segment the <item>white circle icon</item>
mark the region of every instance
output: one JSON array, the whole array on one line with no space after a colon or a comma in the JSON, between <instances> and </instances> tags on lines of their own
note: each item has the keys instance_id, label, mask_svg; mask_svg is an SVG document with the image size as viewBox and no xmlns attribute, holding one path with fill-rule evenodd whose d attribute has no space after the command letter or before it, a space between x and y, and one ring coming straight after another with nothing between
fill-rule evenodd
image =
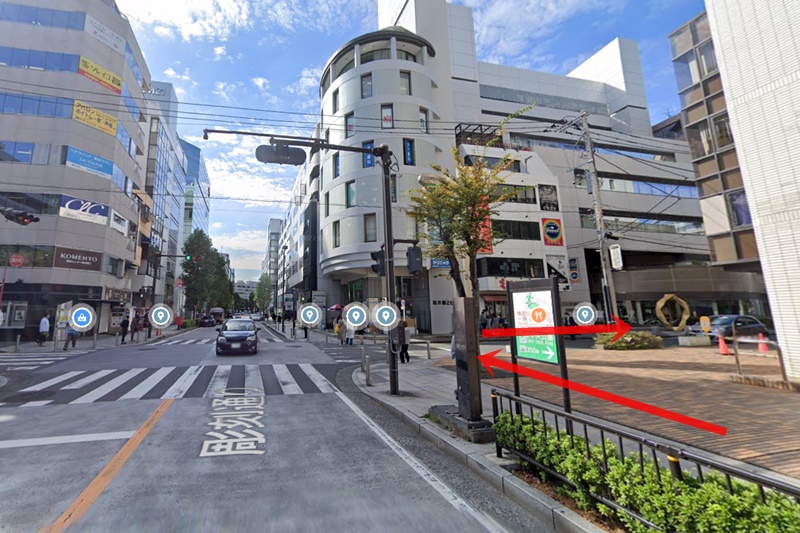
<instances>
[{"instance_id":1,"label":"white circle icon","mask_svg":"<svg viewBox=\"0 0 800 533\"><path fill-rule=\"evenodd\" d=\"M363 328L367 324L369 317L368 309L362 304L357 302L354 302L347 305L343 310L343 317L347 325L350 329L359 330Z\"/></svg>"},{"instance_id":2,"label":"white circle icon","mask_svg":"<svg viewBox=\"0 0 800 533\"><path fill-rule=\"evenodd\" d=\"M590 303L584 302L575 306L573 310L574 318L576 323L581 326L592 325L597 321L597 309Z\"/></svg>"},{"instance_id":3,"label":"white circle icon","mask_svg":"<svg viewBox=\"0 0 800 533\"><path fill-rule=\"evenodd\" d=\"M174 314L171 308L165 304L157 304L150 308L148 316L150 323L154 325L158 328L165 328L172 324L174 318Z\"/></svg>"},{"instance_id":4,"label":"white circle icon","mask_svg":"<svg viewBox=\"0 0 800 533\"><path fill-rule=\"evenodd\" d=\"M86 304L76 304L70 308L68 315L69 326L76 331L80 333L86 332L92 329L96 323L97 319L97 315L92 307Z\"/></svg>"},{"instance_id":5,"label":"white circle icon","mask_svg":"<svg viewBox=\"0 0 800 533\"><path fill-rule=\"evenodd\" d=\"M307 303L300 307L299 316L300 320L303 326L311 328L317 327L322 321L323 315L321 308L316 303Z\"/></svg>"},{"instance_id":6,"label":"white circle icon","mask_svg":"<svg viewBox=\"0 0 800 533\"><path fill-rule=\"evenodd\" d=\"M371 317L373 324L385 331L393 329L400 322L400 312L396 305L389 302L383 302L373 308Z\"/></svg>"}]
</instances>

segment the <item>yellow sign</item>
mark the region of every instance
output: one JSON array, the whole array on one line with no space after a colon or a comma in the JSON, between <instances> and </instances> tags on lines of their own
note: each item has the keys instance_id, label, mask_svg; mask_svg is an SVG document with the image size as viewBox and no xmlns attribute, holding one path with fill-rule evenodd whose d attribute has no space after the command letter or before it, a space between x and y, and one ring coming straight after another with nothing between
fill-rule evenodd
<instances>
[{"instance_id":1,"label":"yellow sign","mask_svg":"<svg viewBox=\"0 0 800 533\"><path fill-rule=\"evenodd\" d=\"M703 331L707 333L710 332L711 328L711 321L709 317L707 316L701 316L699 322L700 326Z\"/></svg>"},{"instance_id":2,"label":"yellow sign","mask_svg":"<svg viewBox=\"0 0 800 533\"><path fill-rule=\"evenodd\" d=\"M82 75L117 94L121 94L122 81L120 77L94 63L81 55L79 65L78 72Z\"/></svg>"},{"instance_id":3,"label":"yellow sign","mask_svg":"<svg viewBox=\"0 0 800 533\"><path fill-rule=\"evenodd\" d=\"M98 110L82 102L75 100L74 102L72 118L75 120L95 128L111 135L116 135L117 127L117 119L111 115Z\"/></svg>"}]
</instances>

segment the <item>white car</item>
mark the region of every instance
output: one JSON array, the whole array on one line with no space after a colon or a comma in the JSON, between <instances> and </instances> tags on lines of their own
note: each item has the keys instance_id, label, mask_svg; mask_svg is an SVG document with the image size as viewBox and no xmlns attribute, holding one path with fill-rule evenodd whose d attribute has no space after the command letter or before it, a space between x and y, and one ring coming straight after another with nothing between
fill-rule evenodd
<instances>
[{"instance_id":1,"label":"white car","mask_svg":"<svg viewBox=\"0 0 800 533\"><path fill-rule=\"evenodd\" d=\"M260 321L261 319L261 315L256 313L251 315L250 318L255 321Z\"/></svg>"}]
</instances>

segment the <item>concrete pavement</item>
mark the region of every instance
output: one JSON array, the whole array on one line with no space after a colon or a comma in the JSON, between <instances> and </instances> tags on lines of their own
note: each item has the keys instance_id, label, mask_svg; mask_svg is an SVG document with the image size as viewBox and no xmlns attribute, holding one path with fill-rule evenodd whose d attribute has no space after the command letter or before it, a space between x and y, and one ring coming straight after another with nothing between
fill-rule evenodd
<instances>
[{"instance_id":1,"label":"concrete pavement","mask_svg":"<svg viewBox=\"0 0 800 533\"><path fill-rule=\"evenodd\" d=\"M0 346L0 358L5 353L33 353L56 352L63 351L63 341L57 344L54 351L54 342L51 334L50 339L41 346L34 342L21 342L18 348L13 343L6 343ZM94 349L101 350L116 347L121 340L116 338L116 336L107 334L102 334L97 337L96 347L93 347L93 338L90 336L80 336L76 343L76 350L81 350ZM189 331L189 329L179 330L176 325L172 325L162 331L162 335L156 336L156 330L153 330L152 335L148 340L147 335L147 331L140 332L138 341L128 339L127 343L132 345L149 343ZM72 349L71 344L69 349Z\"/></svg>"}]
</instances>

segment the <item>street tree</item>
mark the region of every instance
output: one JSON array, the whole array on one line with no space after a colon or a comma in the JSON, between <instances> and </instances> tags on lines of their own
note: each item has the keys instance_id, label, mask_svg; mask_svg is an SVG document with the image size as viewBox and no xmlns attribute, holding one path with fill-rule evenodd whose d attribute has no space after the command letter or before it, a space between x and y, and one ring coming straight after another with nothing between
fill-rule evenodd
<instances>
[{"instance_id":1,"label":"street tree","mask_svg":"<svg viewBox=\"0 0 800 533\"><path fill-rule=\"evenodd\" d=\"M271 300L273 288L271 279L268 273L263 273L258 280L254 293L253 293L255 302L261 312L265 312L268 308Z\"/></svg>"},{"instance_id":2,"label":"street tree","mask_svg":"<svg viewBox=\"0 0 800 533\"><path fill-rule=\"evenodd\" d=\"M185 286L186 306L191 309L196 305L200 308L209 303L213 273L214 258L216 251L213 247L210 237L200 229L196 229L187 237L181 252L186 256L192 256L192 260L183 260L181 264L183 281ZM198 262L197 257L201 257L203 259Z\"/></svg>"}]
</instances>

